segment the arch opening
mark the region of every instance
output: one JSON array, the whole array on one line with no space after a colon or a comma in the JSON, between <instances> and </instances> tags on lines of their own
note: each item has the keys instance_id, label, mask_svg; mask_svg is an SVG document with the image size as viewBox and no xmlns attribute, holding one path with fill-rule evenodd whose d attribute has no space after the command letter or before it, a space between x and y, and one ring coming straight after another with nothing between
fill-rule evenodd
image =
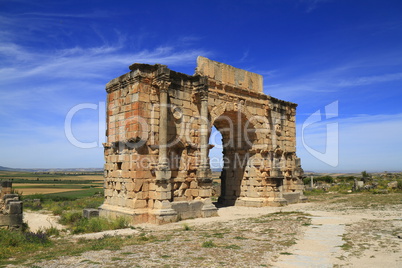
<instances>
[{"instance_id":1,"label":"arch opening","mask_svg":"<svg viewBox=\"0 0 402 268\"><path fill-rule=\"evenodd\" d=\"M228 206L235 205L238 199L245 196L244 191L244 187L246 187L245 177L247 176L246 172L246 168L249 163L251 155L251 149L256 139L254 126L248 120L244 114L239 111L227 111L213 121L210 136L210 143L214 146L209 155L211 167L214 171L214 187L215 197L219 205ZM221 155L222 160L218 159ZM219 175L219 168L221 171Z\"/></svg>"}]
</instances>

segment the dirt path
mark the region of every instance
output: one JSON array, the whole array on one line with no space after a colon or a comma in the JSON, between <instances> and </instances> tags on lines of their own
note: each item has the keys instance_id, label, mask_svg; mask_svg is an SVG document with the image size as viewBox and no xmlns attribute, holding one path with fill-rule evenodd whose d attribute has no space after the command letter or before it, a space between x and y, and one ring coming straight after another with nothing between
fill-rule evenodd
<instances>
[{"instance_id":1,"label":"dirt path","mask_svg":"<svg viewBox=\"0 0 402 268\"><path fill-rule=\"evenodd\" d=\"M345 219L338 217L318 215L321 213L314 213L315 216L312 217L312 224L306 228L303 238L297 242L295 246L291 247L288 251L290 255L281 255L278 261L275 265L277 267L333 267L334 261L334 255L340 251L340 247L343 243L342 236L346 230L344 225Z\"/></svg>"},{"instance_id":2,"label":"dirt path","mask_svg":"<svg viewBox=\"0 0 402 268\"><path fill-rule=\"evenodd\" d=\"M182 267L202 266L209 267L222 267L226 265L233 267L253 267L257 266L288 267L402 267L402 240L395 235L402 233L402 203L398 200L391 205L385 204L374 208L369 205L358 207L353 202L347 203L330 202L297 204L281 207L248 208L244 207L225 207L219 209L219 217L193 219L165 225L156 225L144 224L135 226L136 230L129 229L116 231L109 231L109 235L133 235L144 233L160 236L172 233L172 238L164 242L152 243L140 246L129 246L119 251L110 251L106 254L98 251L89 251L81 256L72 256L39 263L40 267L95 267L101 263L104 267L113 267L119 264L128 267L134 264L144 267L156 267L160 264ZM266 215L276 212L298 212L310 214L311 223L294 229L290 224L287 230L283 221L267 221ZM52 226L62 228L52 216L35 213L25 213L25 219L33 230ZM269 243L285 243L284 238L294 235L296 239L296 244L279 249L269 248ZM199 246L203 241L208 239L218 243L218 247L211 249L203 248ZM104 233L81 235L87 239L103 237ZM224 245L239 245L239 249L225 251ZM184 222L190 226L192 231L182 232ZM121 255L132 251L133 255L127 255L117 263L114 259L121 259ZM216 261L213 254L217 254L225 264ZM87 260L94 262L93 266L81 263ZM233 239L235 235L245 240ZM255 223L259 216L262 223ZM70 237L75 240L79 237Z\"/></svg>"},{"instance_id":3,"label":"dirt path","mask_svg":"<svg viewBox=\"0 0 402 268\"><path fill-rule=\"evenodd\" d=\"M362 210L346 210L339 206L327 207L325 211L320 211L320 204L306 204L303 211L312 215L312 224L305 228L304 234L294 246L290 247L286 253L290 255L281 255L272 266L277 267L285 268L290 267L379 267L396 268L402 267L402 239L398 238L398 234L402 229L402 205L390 208L384 207L377 210L370 209Z\"/></svg>"},{"instance_id":4,"label":"dirt path","mask_svg":"<svg viewBox=\"0 0 402 268\"><path fill-rule=\"evenodd\" d=\"M35 232L39 230L54 227L60 230L64 228L64 226L58 223L58 217L53 215L49 214L34 212L24 212L23 214L24 222L28 223L28 225L30 229L30 231Z\"/></svg>"}]
</instances>

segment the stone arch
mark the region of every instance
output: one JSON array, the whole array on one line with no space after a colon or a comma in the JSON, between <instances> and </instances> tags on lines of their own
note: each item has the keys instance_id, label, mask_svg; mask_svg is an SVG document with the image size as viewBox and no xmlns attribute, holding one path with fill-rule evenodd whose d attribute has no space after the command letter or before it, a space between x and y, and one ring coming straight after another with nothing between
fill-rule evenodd
<instances>
[{"instance_id":1,"label":"stone arch","mask_svg":"<svg viewBox=\"0 0 402 268\"><path fill-rule=\"evenodd\" d=\"M228 158L222 179L224 183L221 201L227 205L263 206L296 202L303 200L301 179L303 174L299 160L295 154L295 112L296 104L276 99L264 94L262 76L226 65L199 56L195 75L188 75L172 71L164 65L134 64L130 66L130 72L112 80L106 85L107 97L107 141L104 145L105 167L105 200L101 208L101 216L130 216L133 223L144 222L161 223L196 217L207 217L217 215L217 209L211 201L213 183L208 155L209 147L209 135L212 125L216 127L227 145L223 152ZM144 128L142 122L145 122L148 128ZM133 118L140 118L143 120L130 120ZM284 185L284 178L289 183Z\"/></svg>"}]
</instances>

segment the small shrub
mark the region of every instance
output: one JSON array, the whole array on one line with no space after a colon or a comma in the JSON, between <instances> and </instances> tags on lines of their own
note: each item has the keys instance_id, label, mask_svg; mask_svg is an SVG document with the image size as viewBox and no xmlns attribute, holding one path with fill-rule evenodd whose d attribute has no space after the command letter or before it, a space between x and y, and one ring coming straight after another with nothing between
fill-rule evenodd
<instances>
[{"instance_id":1,"label":"small shrub","mask_svg":"<svg viewBox=\"0 0 402 268\"><path fill-rule=\"evenodd\" d=\"M149 241L149 237L140 235L139 240L142 241Z\"/></svg>"},{"instance_id":2,"label":"small shrub","mask_svg":"<svg viewBox=\"0 0 402 268\"><path fill-rule=\"evenodd\" d=\"M106 219L97 217L93 217L95 218L85 219L83 219L83 220L79 222L85 230L85 232L100 232L108 228L108 222Z\"/></svg>"},{"instance_id":3,"label":"small shrub","mask_svg":"<svg viewBox=\"0 0 402 268\"><path fill-rule=\"evenodd\" d=\"M47 234L44 232L40 230L37 232L28 232L24 234L27 242L35 244L46 244L50 242L50 241Z\"/></svg>"},{"instance_id":4,"label":"small shrub","mask_svg":"<svg viewBox=\"0 0 402 268\"><path fill-rule=\"evenodd\" d=\"M61 214L60 223L66 225L70 225L75 223L79 221L83 218L82 213L83 212L77 211L68 211Z\"/></svg>"},{"instance_id":5,"label":"small shrub","mask_svg":"<svg viewBox=\"0 0 402 268\"><path fill-rule=\"evenodd\" d=\"M16 247L24 243L25 239L24 235L23 234L19 232L15 232L8 230L4 229L0 229L0 248L6 247L8 246L12 247Z\"/></svg>"},{"instance_id":6,"label":"small shrub","mask_svg":"<svg viewBox=\"0 0 402 268\"><path fill-rule=\"evenodd\" d=\"M90 247L91 250L102 250L106 249L113 250L118 250L122 247L121 246L123 240L121 237L117 236L111 237L113 236L107 235L105 235L101 238L97 239L93 241Z\"/></svg>"},{"instance_id":7,"label":"small shrub","mask_svg":"<svg viewBox=\"0 0 402 268\"><path fill-rule=\"evenodd\" d=\"M351 243L347 242L340 246L342 249L346 251L352 249L353 245Z\"/></svg>"},{"instance_id":8,"label":"small shrub","mask_svg":"<svg viewBox=\"0 0 402 268\"><path fill-rule=\"evenodd\" d=\"M23 222L22 225L21 231L25 233L25 232L29 231L29 227L27 222Z\"/></svg>"},{"instance_id":9,"label":"small shrub","mask_svg":"<svg viewBox=\"0 0 402 268\"><path fill-rule=\"evenodd\" d=\"M32 195L24 197L24 199L40 199L43 207L47 210L51 211L55 215L62 215L64 211L75 210L81 210L85 208L96 208L100 206L103 202L103 197L94 196L90 197L76 198L71 197L59 196L46 195L40 194L42 195Z\"/></svg>"},{"instance_id":10,"label":"small shrub","mask_svg":"<svg viewBox=\"0 0 402 268\"><path fill-rule=\"evenodd\" d=\"M371 193L376 194L388 194L388 190L386 189L375 189L371 191L373 192Z\"/></svg>"},{"instance_id":11,"label":"small shrub","mask_svg":"<svg viewBox=\"0 0 402 268\"><path fill-rule=\"evenodd\" d=\"M214 233L213 236L217 238L224 238L224 234L222 233Z\"/></svg>"},{"instance_id":12,"label":"small shrub","mask_svg":"<svg viewBox=\"0 0 402 268\"><path fill-rule=\"evenodd\" d=\"M28 209L33 211L37 211L42 209L43 207L41 203L40 202L36 202L31 199L27 200L24 200L23 204L24 208L24 209Z\"/></svg>"},{"instance_id":13,"label":"small shrub","mask_svg":"<svg viewBox=\"0 0 402 268\"><path fill-rule=\"evenodd\" d=\"M33 251L37 251L52 244L45 232L40 231L36 232L26 232L26 233L18 231L14 231L5 229L0 229L0 260L5 259L11 257L17 253L24 252Z\"/></svg>"},{"instance_id":14,"label":"small shrub","mask_svg":"<svg viewBox=\"0 0 402 268\"><path fill-rule=\"evenodd\" d=\"M60 234L60 232L57 228L52 226L53 227L50 227L44 230L44 232L47 234L45 235L52 236L59 236Z\"/></svg>"},{"instance_id":15,"label":"small shrub","mask_svg":"<svg viewBox=\"0 0 402 268\"><path fill-rule=\"evenodd\" d=\"M319 195L324 193L326 192L322 189L313 189L309 191L304 191L304 195L309 196Z\"/></svg>"},{"instance_id":16,"label":"small shrub","mask_svg":"<svg viewBox=\"0 0 402 268\"><path fill-rule=\"evenodd\" d=\"M62 215L63 211L64 211L64 209L60 207L55 207L57 208L52 209L52 213L55 215L60 216L58 215Z\"/></svg>"},{"instance_id":17,"label":"small shrub","mask_svg":"<svg viewBox=\"0 0 402 268\"><path fill-rule=\"evenodd\" d=\"M119 217L115 219L110 219L99 217L94 217L89 219L83 218L81 214L73 213L66 213L62 215L62 219L61 223L70 225L70 229L74 234L85 233L99 232L107 230L112 230L125 228L129 227L129 223L126 217Z\"/></svg>"},{"instance_id":18,"label":"small shrub","mask_svg":"<svg viewBox=\"0 0 402 268\"><path fill-rule=\"evenodd\" d=\"M321 182L330 183L328 184L334 183L334 178L330 176L326 175L328 176L313 177L313 181L316 182ZM307 177L303 179L303 183L306 185L310 185L311 181L311 178L309 177Z\"/></svg>"},{"instance_id":19,"label":"small shrub","mask_svg":"<svg viewBox=\"0 0 402 268\"><path fill-rule=\"evenodd\" d=\"M190 231L191 229L191 228L187 223L183 223L183 227L185 231Z\"/></svg>"},{"instance_id":20,"label":"small shrub","mask_svg":"<svg viewBox=\"0 0 402 268\"><path fill-rule=\"evenodd\" d=\"M123 217L118 217L114 220L112 222L113 229L119 229L128 228L130 225L129 221L127 217L121 216Z\"/></svg>"},{"instance_id":21,"label":"small shrub","mask_svg":"<svg viewBox=\"0 0 402 268\"><path fill-rule=\"evenodd\" d=\"M216 247L216 244L211 240L207 241L206 241L202 243L202 247L207 248L211 248Z\"/></svg>"},{"instance_id":22,"label":"small shrub","mask_svg":"<svg viewBox=\"0 0 402 268\"><path fill-rule=\"evenodd\" d=\"M235 244L233 244L225 246L226 249L241 249L241 247Z\"/></svg>"}]
</instances>

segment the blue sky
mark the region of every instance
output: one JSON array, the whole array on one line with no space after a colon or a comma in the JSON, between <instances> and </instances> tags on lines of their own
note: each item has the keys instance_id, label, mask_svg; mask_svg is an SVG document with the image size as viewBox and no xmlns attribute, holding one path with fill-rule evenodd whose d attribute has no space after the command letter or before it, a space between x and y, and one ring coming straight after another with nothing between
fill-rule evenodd
<instances>
[{"instance_id":1,"label":"blue sky","mask_svg":"<svg viewBox=\"0 0 402 268\"><path fill-rule=\"evenodd\" d=\"M0 0L0 165L17 168L102 167L103 163L104 104L106 96L104 88L108 81L128 71L128 66L134 62L167 64L172 70L193 74L198 55L264 75L265 94L300 104L297 111L297 150L305 170L332 172L402 170L402 2L398 0L303 0L193 1L50 1ZM65 131L65 121L73 107L83 108L72 117L72 133L77 141L87 143L93 148L79 148L70 142Z\"/></svg>"}]
</instances>

